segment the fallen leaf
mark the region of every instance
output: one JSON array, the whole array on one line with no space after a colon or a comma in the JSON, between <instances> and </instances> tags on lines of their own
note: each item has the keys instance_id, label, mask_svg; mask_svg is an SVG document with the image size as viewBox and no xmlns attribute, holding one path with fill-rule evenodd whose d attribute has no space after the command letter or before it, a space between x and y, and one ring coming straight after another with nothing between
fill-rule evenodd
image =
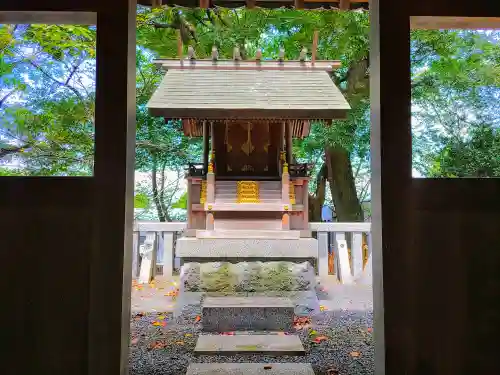
<instances>
[{"instance_id":1,"label":"fallen leaf","mask_svg":"<svg viewBox=\"0 0 500 375\"><path fill-rule=\"evenodd\" d=\"M157 349L161 349L166 347L166 343L161 341L158 341L151 343L148 348L150 349L148 350Z\"/></svg>"},{"instance_id":2,"label":"fallen leaf","mask_svg":"<svg viewBox=\"0 0 500 375\"><path fill-rule=\"evenodd\" d=\"M339 371L337 369L333 368L327 370L327 375L339 375Z\"/></svg>"},{"instance_id":3,"label":"fallen leaf","mask_svg":"<svg viewBox=\"0 0 500 375\"><path fill-rule=\"evenodd\" d=\"M327 308L325 306L321 305L320 306L320 311L322 312L327 310Z\"/></svg>"},{"instance_id":4,"label":"fallen leaf","mask_svg":"<svg viewBox=\"0 0 500 375\"><path fill-rule=\"evenodd\" d=\"M309 333L309 335L311 335L312 336L317 334L317 331L313 330L312 329Z\"/></svg>"},{"instance_id":5,"label":"fallen leaf","mask_svg":"<svg viewBox=\"0 0 500 375\"><path fill-rule=\"evenodd\" d=\"M166 326L166 322L164 321L155 321L151 324L154 326L160 326L164 327Z\"/></svg>"},{"instance_id":6,"label":"fallen leaf","mask_svg":"<svg viewBox=\"0 0 500 375\"><path fill-rule=\"evenodd\" d=\"M265 365L264 368L266 370L268 370L272 369L272 365Z\"/></svg>"},{"instance_id":7,"label":"fallen leaf","mask_svg":"<svg viewBox=\"0 0 500 375\"><path fill-rule=\"evenodd\" d=\"M360 353L356 351L354 351L349 354L353 357L359 357L360 355Z\"/></svg>"},{"instance_id":8,"label":"fallen leaf","mask_svg":"<svg viewBox=\"0 0 500 375\"><path fill-rule=\"evenodd\" d=\"M132 339L130 343L131 345L135 345L137 344L139 340L138 338L133 338L135 339Z\"/></svg>"},{"instance_id":9,"label":"fallen leaf","mask_svg":"<svg viewBox=\"0 0 500 375\"><path fill-rule=\"evenodd\" d=\"M163 315L159 315L157 318L157 319L162 320L164 320L166 317Z\"/></svg>"},{"instance_id":10,"label":"fallen leaf","mask_svg":"<svg viewBox=\"0 0 500 375\"><path fill-rule=\"evenodd\" d=\"M197 317L196 315L195 322L199 322L201 319L202 318L198 315Z\"/></svg>"},{"instance_id":11,"label":"fallen leaf","mask_svg":"<svg viewBox=\"0 0 500 375\"><path fill-rule=\"evenodd\" d=\"M315 343L319 343L328 339L326 336L319 336L315 338L314 341Z\"/></svg>"},{"instance_id":12,"label":"fallen leaf","mask_svg":"<svg viewBox=\"0 0 500 375\"><path fill-rule=\"evenodd\" d=\"M192 334L187 333L186 335L185 333L185 337L192 337Z\"/></svg>"},{"instance_id":13,"label":"fallen leaf","mask_svg":"<svg viewBox=\"0 0 500 375\"><path fill-rule=\"evenodd\" d=\"M184 345L184 342L183 341L179 341L175 343L178 345Z\"/></svg>"},{"instance_id":14,"label":"fallen leaf","mask_svg":"<svg viewBox=\"0 0 500 375\"><path fill-rule=\"evenodd\" d=\"M370 333L373 331L373 327L372 329L371 327L367 329L367 332Z\"/></svg>"}]
</instances>

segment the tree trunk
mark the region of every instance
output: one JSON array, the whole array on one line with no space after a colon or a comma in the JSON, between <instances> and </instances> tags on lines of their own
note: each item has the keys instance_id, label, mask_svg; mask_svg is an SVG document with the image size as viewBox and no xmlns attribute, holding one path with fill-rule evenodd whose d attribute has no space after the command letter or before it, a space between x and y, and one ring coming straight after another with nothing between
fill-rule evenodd
<instances>
[{"instance_id":1,"label":"tree trunk","mask_svg":"<svg viewBox=\"0 0 500 375\"><path fill-rule=\"evenodd\" d=\"M327 168L326 164L323 164L316 178L316 187L314 195L310 194L308 195L309 199L309 222L322 222L322 209L324 202L325 198L326 186Z\"/></svg>"},{"instance_id":2,"label":"tree trunk","mask_svg":"<svg viewBox=\"0 0 500 375\"><path fill-rule=\"evenodd\" d=\"M165 181L166 177L165 176L166 166L166 162L163 162L161 168L161 189L159 193L159 200L163 214L165 219L164 221L170 222L171 221L166 204L165 203Z\"/></svg>"},{"instance_id":3,"label":"tree trunk","mask_svg":"<svg viewBox=\"0 0 500 375\"><path fill-rule=\"evenodd\" d=\"M155 204L157 211L158 217L160 222L165 222L166 220L162 206L158 187L157 178L158 164L157 155L153 154L152 157L153 161L152 166L152 186L153 200Z\"/></svg>"},{"instance_id":4,"label":"tree trunk","mask_svg":"<svg viewBox=\"0 0 500 375\"><path fill-rule=\"evenodd\" d=\"M359 222L364 221L364 214L360 203L357 194L349 152L341 147L328 147L325 151L326 159L326 163L328 171L328 179L330 186L331 193L337 219L340 222Z\"/></svg>"}]
</instances>

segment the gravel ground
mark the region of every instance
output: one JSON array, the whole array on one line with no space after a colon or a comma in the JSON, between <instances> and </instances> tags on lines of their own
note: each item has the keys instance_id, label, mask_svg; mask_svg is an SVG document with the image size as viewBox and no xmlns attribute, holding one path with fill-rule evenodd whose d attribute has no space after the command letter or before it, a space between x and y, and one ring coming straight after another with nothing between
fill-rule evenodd
<instances>
[{"instance_id":1,"label":"gravel ground","mask_svg":"<svg viewBox=\"0 0 500 375\"><path fill-rule=\"evenodd\" d=\"M270 357L262 355L230 356L195 356L193 352L197 338L201 331L201 324L195 322L194 318L190 323L178 324L171 313L158 313L133 316L131 320L130 375L183 375L191 362L203 363L230 362L296 362L311 363L316 375L326 375L329 369L336 369L338 375L369 375L374 374L374 354L372 324L373 312L346 310L337 311L325 311L315 318L311 328L297 331L307 352L306 356L295 357L291 356ZM319 336L324 336L328 338L317 345L312 342L314 338ZM165 322L165 327L152 325L154 321ZM157 348L150 349L157 343Z\"/></svg>"}]
</instances>

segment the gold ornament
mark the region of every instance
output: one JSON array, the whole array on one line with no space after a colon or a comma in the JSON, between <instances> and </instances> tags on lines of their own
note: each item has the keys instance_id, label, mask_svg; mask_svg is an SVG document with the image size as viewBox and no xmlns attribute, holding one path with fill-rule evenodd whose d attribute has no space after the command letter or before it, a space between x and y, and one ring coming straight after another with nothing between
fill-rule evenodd
<instances>
[{"instance_id":1,"label":"gold ornament","mask_svg":"<svg viewBox=\"0 0 500 375\"><path fill-rule=\"evenodd\" d=\"M283 165L283 174L288 174L288 163L285 162Z\"/></svg>"}]
</instances>

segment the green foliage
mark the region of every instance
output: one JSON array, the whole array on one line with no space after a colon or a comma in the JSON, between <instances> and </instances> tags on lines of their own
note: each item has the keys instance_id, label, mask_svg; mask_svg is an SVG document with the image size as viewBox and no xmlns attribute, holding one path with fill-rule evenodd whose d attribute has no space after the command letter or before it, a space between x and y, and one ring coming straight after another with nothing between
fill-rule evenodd
<instances>
[{"instance_id":1,"label":"green foliage","mask_svg":"<svg viewBox=\"0 0 500 375\"><path fill-rule=\"evenodd\" d=\"M187 209L187 192L186 192L181 195L181 196L176 202L172 204L172 208L177 209Z\"/></svg>"},{"instance_id":2,"label":"green foliage","mask_svg":"<svg viewBox=\"0 0 500 375\"><path fill-rule=\"evenodd\" d=\"M488 126L474 128L471 132L470 136L465 140L460 140L450 141L433 157L431 166L429 170L429 177L500 177L500 129L496 129Z\"/></svg>"},{"instance_id":3,"label":"green foliage","mask_svg":"<svg viewBox=\"0 0 500 375\"><path fill-rule=\"evenodd\" d=\"M500 67L500 46L498 42L499 33L495 32L419 30L412 32L412 111L414 166L422 175L430 177L475 177L481 175L494 176L495 167L490 164L498 159L486 149L486 145L492 146L492 141L495 137L496 129L500 124L500 109L495 104L500 96L500 79L498 74ZM491 161L484 156L491 155Z\"/></svg>"},{"instance_id":4,"label":"green foliage","mask_svg":"<svg viewBox=\"0 0 500 375\"><path fill-rule=\"evenodd\" d=\"M1 25L0 30L0 38L3 48L0 55L0 68L3 73L0 78L2 89L0 101L0 162L6 163L21 167L27 175L91 175L93 167L94 130L93 125L94 110L95 50L95 29L85 26L29 25Z\"/></svg>"},{"instance_id":5,"label":"green foliage","mask_svg":"<svg viewBox=\"0 0 500 375\"><path fill-rule=\"evenodd\" d=\"M319 31L318 59L339 59L343 66L331 75L353 108L347 118L329 125L314 122L310 137L294 143L294 153L298 161L312 163L316 174L322 168L329 148L341 149L349 155L352 165L348 171L355 179L359 200L369 198L370 153L369 82L369 20L367 12L305 11L286 9L186 9L166 7L153 10L139 6L137 18L137 129L136 170L151 173L151 178L137 185L136 204L142 211L164 220L181 219L186 205L186 196L180 187L183 167L189 162L201 161L201 140L184 137L180 122L151 117L145 106L164 75L150 63L156 57L177 58L177 36L181 35L185 54L188 44L194 47L198 58L209 58L213 44L217 46L221 58L231 58L234 45L238 44L244 58L253 58L258 47L263 49L263 58L276 58L280 47L285 48L286 59L297 59L302 48L307 46L310 58L314 31ZM14 165L0 170L0 175L91 175L93 166L96 34L95 27L72 25L0 25L0 164ZM496 104L500 96L500 36L498 32L416 30L411 33L411 59L414 166L422 175L433 177L498 176L498 128L500 124L500 110Z\"/></svg>"},{"instance_id":6,"label":"green foliage","mask_svg":"<svg viewBox=\"0 0 500 375\"><path fill-rule=\"evenodd\" d=\"M150 203L149 202L149 198L146 194L140 193L136 193L134 197L134 208L137 209L146 209Z\"/></svg>"}]
</instances>

